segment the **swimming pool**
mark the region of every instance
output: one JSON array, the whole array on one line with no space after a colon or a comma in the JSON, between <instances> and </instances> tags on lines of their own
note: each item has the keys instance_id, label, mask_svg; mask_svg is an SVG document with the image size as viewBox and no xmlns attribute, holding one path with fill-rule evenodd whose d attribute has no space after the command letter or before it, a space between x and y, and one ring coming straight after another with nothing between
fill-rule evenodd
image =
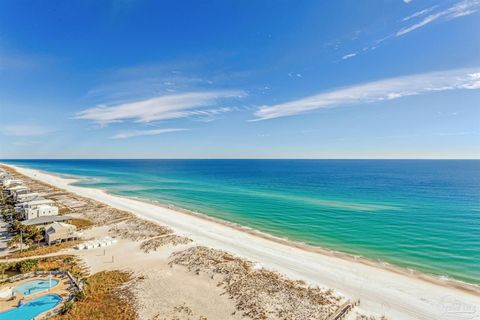
<instances>
[{"instance_id":1,"label":"swimming pool","mask_svg":"<svg viewBox=\"0 0 480 320\"><path fill-rule=\"evenodd\" d=\"M53 308L60 303L62 299L59 295L53 294L48 294L32 300L24 305L4 312L0 314L0 320L13 320L11 319L20 320L30 320L35 317L44 312Z\"/></svg>"},{"instance_id":2,"label":"swimming pool","mask_svg":"<svg viewBox=\"0 0 480 320\"><path fill-rule=\"evenodd\" d=\"M59 282L59 280L53 279L50 280L46 279L36 279L38 280L34 280L28 281L19 285L15 287L13 291L18 294L22 294L22 295L26 296L47 290L56 286Z\"/></svg>"}]
</instances>

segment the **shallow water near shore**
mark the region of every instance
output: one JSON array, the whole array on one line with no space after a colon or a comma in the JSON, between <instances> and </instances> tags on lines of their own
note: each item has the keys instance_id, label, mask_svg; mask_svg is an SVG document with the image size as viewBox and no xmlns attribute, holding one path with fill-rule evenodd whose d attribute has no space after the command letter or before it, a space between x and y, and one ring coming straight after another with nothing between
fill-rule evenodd
<instances>
[{"instance_id":1,"label":"shallow water near shore","mask_svg":"<svg viewBox=\"0 0 480 320\"><path fill-rule=\"evenodd\" d=\"M480 282L480 161L453 160L205 160L17 160L1 162L43 170L48 172L82 178L77 185L104 189L114 194L157 201L178 206L249 227L278 236L326 248L358 255L441 276L445 276L476 284Z\"/></svg>"}]
</instances>

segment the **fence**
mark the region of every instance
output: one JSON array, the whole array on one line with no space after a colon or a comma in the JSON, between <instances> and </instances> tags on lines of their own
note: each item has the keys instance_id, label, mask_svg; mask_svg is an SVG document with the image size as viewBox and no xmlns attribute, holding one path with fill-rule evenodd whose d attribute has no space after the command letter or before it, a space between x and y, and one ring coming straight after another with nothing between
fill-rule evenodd
<instances>
[{"instance_id":1,"label":"fence","mask_svg":"<svg viewBox=\"0 0 480 320\"><path fill-rule=\"evenodd\" d=\"M360 300L353 301L348 300L348 301L338 308L336 312L327 319L330 320L340 320L345 319L348 314L354 307L359 305L360 304Z\"/></svg>"}]
</instances>

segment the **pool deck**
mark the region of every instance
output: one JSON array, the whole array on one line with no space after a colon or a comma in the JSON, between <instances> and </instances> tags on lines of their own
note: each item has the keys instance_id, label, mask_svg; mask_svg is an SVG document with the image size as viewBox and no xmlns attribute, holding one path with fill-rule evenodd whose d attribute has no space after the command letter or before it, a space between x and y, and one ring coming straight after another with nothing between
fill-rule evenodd
<instances>
[{"instance_id":1,"label":"pool deck","mask_svg":"<svg viewBox=\"0 0 480 320\"><path fill-rule=\"evenodd\" d=\"M58 275L52 276L52 280L54 279L59 280L59 283L54 287L48 290L43 291L26 296L20 295L22 294L17 294L14 299L6 300L0 299L0 313L16 307L20 299L24 298L24 304L34 299L47 294L56 294L62 297L62 300L65 301L68 297L72 290L72 286L69 279L66 275ZM15 287L23 283L33 280L42 280L49 279L44 276L40 276L38 277L32 277L14 282L4 284L0 287L0 291L1 290L8 287Z\"/></svg>"}]
</instances>

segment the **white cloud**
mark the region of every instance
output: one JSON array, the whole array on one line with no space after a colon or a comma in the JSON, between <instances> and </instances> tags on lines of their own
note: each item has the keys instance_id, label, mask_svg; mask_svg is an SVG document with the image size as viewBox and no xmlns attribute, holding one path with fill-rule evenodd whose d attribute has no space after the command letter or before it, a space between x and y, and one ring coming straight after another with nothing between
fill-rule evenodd
<instances>
[{"instance_id":1,"label":"white cloud","mask_svg":"<svg viewBox=\"0 0 480 320\"><path fill-rule=\"evenodd\" d=\"M266 105L259 108L255 113L256 119L252 121L271 119L281 117L290 116L318 109L338 107L344 105L350 105L380 101L397 99L406 96L410 96L430 92L460 89L480 89L480 68L474 69L461 69L391 78L347 87L326 92L300 99L284 103L273 105Z\"/></svg>"},{"instance_id":2,"label":"white cloud","mask_svg":"<svg viewBox=\"0 0 480 320\"><path fill-rule=\"evenodd\" d=\"M302 78L302 74L298 73L288 73L289 78L290 77L293 77Z\"/></svg>"},{"instance_id":3,"label":"white cloud","mask_svg":"<svg viewBox=\"0 0 480 320\"><path fill-rule=\"evenodd\" d=\"M30 124L14 124L12 125L8 125L1 128L0 131L2 133L5 135L12 136L26 137L33 136L41 136L46 135L55 131L57 131L53 128Z\"/></svg>"},{"instance_id":4,"label":"white cloud","mask_svg":"<svg viewBox=\"0 0 480 320\"><path fill-rule=\"evenodd\" d=\"M141 136L148 136L157 135L165 133L184 131L186 131L190 129L178 128L166 128L164 129L140 130L121 132L113 136L112 135L112 139L124 139Z\"/></svg>"},{"instance_id":5,"label":"white cloud","mask_svg":"<svg viewBox=\"0 0 480 320\"><path fill-rule=\"evenodd\" d=\"M413 1L411 0L403 0L403 2L407 4Z\"/></svg>"},{"instance_id":6,"label":"white cloud","mask_svg":"<svg viewBox=\"0 0 480 320\"><path fill-rule=\"evenodd\" d=\"M344 60L352 58L356 56L358 54L356 53L349 53L351 54L344 55L342 58L342 60Z\"/></svg>"},{"instance_id":7,"label":"white cloud","mask_svg":"<svg viewBox=\"0 0 480 320\"><path fill-rule=\"evenodd\" d=\"M432 12L437 6L432 6L432 7L424 9L420 11L415 12L412 14L402 19L403 22L422 16L423 16L428 13Z\"/></svg>"},{"instance_id":8,"label":"white cloud","mask_svg":"<svg viewBox=\"0 0 480 320\"><path fill-rule=\"evenodd\" d=\"M480 0L463 0L459 2L444 10L433 13L425 17L419 22L401 29L396 33L396 36L401 36L420 28L421 28L439 19L447 21L460 17L469 15L475 13L480 7ZM409 16L404 19L404 20L415 15L420 17L422 10Z\"/></svg>"},{"instance_id":9,"label":"white cloud","mask_svg":"<svg viewBox=\"0 0 480 320\"><path fill-rule=\"evenodd\" d=\"M98 106L81 111L76 114L76 118L90 120L102 125L127 120L133 120L140 123L146 123L154 121L180 118L197 117L205 118L215 116L225 112L231 111L231 108L225 107L206 108L215 105L223 99L244 97L246 94L242 91L211 91L209 92L194 92L166 95L139 101L109 106L98 105Z\"/></svg>"}]
</instances>

